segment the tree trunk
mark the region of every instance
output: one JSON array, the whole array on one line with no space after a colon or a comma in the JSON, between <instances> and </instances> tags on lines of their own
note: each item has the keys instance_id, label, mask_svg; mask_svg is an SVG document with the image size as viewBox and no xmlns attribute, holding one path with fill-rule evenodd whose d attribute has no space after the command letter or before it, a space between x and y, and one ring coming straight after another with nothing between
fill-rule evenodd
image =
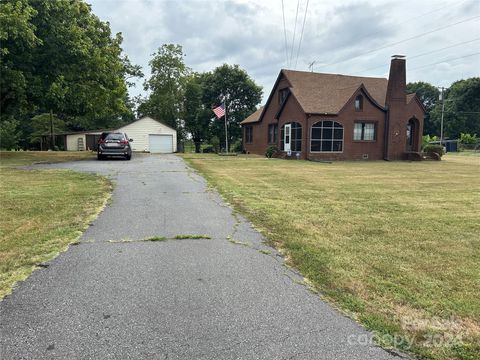
<instances>
[{"instance_id":1,"label":"tree trunk","mask_svg":"<svg viewBox=\"0 0 480 360\"><path fill-rule=\"evenodd\" d=\"M54 136L53 127L53 111L51 108L50 113L50 149L53 150L54 150L55 146Z\"/></svg>"},{"instance_id":2,"label":"tree trunk","mask_svg":"<svg viewBox=\"0 0 480 360\"><path fill-rule=\"evenodd\" d=\"M201 143L202 142L198 141L193 142L195 143L195 153L200 153L201 151L200 152L201 148Z\"/></svg>"}]
</instances>

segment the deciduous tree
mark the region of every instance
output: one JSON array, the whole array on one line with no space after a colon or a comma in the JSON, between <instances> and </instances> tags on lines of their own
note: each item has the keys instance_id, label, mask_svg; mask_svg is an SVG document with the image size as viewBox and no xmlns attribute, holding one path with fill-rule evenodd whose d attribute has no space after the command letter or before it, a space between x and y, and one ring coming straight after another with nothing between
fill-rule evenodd
<instances>
[{"instance_id":1,"label":"deciduous tree","mask_svg":"<svg viewBox=\"0 0 480 360\"><path fill-rule=\"evenodd\" d=\"M90 5L82 0L56 1L44 0L3 0L0 6L0 15L2 22L2 28L0 32L1 48L1 96L2 118L15 118L20 120L20 125L26 137L32 131L30 120L36 115L52 111L67 124L70 129L75 130L104 127L133 115L129 105L127 88L130 76L140 76L141 72L138 66L132 65L129 60L122 52L121 44L123 39L121 34L112 35L109 24L102 21L92 13Z\"/></svg>"},{"instance_id":2,"label":"deciduous tree","mask_svg":"<svg viewBox=\"0 0 480 360\"><path fill-rule=\"evenodd\" d=\"M184 105L184 116L183 116L186 132L190 133L195 146L195 152L200 153L201 144L210 137L210 129L212 122L213 114L210 108L203 103L205 81L205 75L196 73L191 75L186 82L185 86Z\"/></svg>"},{"instance_id":3,"label":"deciduous tree","mask_svg":"<svg viewBox=\"0 0 480 360\"><path fill-rule=\"evenodd\" d=\"M190 71L184 62L184 54L181 46L176 44L163 44L153 56L149 63L151 70L151 76L144 84L144 89L150 92L147 98L138 106L138 111L141 116L148 115L180 131L180 118L182 114L182 106L184 101L185 83Z\"/></svg>"},{"instance_id":4,"label":"deciduous tree","mask_svg":"<svg viewBox=\"0 0 480 360\"><path fill-rule=\"evenodd\" d=\"M262 88L252 80L245 70L241 69L238 65L231 65L225 64L218 67L211 72L205 75L205 88L203 102L207 107L211 107L220 105L223 96L226 98L229 142L230 145L236 140L241 138L241 131L240 122L257 109L256 106L260 103L262 96ZM225 148L224 121L214 121L212 127L212 133L222 140L222 147Z\"/></svg>"}]
</instances>

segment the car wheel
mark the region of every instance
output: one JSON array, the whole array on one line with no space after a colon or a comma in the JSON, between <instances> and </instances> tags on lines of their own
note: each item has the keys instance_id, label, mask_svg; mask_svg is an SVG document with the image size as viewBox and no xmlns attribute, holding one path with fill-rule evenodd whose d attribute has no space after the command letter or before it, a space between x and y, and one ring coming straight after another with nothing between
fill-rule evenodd
<instances>
[{"instance_id":1,"label":"car wheel","mask_svg":"<svg viewBox=\"0 0 480 360\"><path fill-rule=\"evenodd\" d=\"M103 160L104 158L104 156L100 154L97 154L97 159L99 160Z\"/></svg>"},{"instance_id":2,"label":"car wheel","mask_svg":"<svg viewBox=\"0 0 480 360\"><path fill-rule=\"evenodd\" d=\"M128 155L124 158L127 160L131 160L131 155Z\"/></svg>"}]
</instances>

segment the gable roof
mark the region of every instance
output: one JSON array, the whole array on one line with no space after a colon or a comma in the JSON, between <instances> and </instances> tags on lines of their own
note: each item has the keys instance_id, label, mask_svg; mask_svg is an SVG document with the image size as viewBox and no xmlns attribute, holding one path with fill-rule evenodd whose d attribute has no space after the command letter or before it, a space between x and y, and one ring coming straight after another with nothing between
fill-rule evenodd
<instances>
[{"instance_id":1,"label":"gable roof","mask_svg":"<svg viewBox=\"0 0 480 360\"><path fill-rule=\"evenodd\" d=\"M416 93L406 94L406 103L409 104L410 104L414 99L421 108L424 113L426 113L426 110L424 105L420 99L417 95Z\"/></svg>"},{"instance_id":2,"label":"gable roof","mask_svg":"<svg viewBox=\"0 0 480 360\"><path fill-rule=\"evenodd\" d=\"M387 89L388 80L384 78L376 78L352 76L341 75L288 70L280 70L291 84L291 91L303 109L305 113L332 114L337 114L345 105L350 99L354 92L356 91L363 85L366 90L371 97L379 106L384 107Z\"/></svg>"},{"instance_id":3,"label":"gable roof","mask_svg":"<svg viewBox=\"0 0 480 360\"><path fill-rule=\"evenodd\" d=\"M244 124L258 122L262 113L264 106L262 106L254 112L245 119L244 120L240 122L240 124Z\"/></svg>"},{"instance_id":4,"label":"gable roof","mask_svg":"<svg viewBox=\"0 0 480 360\"><path fill-rule=\"evenodd\" d=\"M118 130L120 130L131 125L147 120L153 121L159 124L172 130L172 131L176 131L175 129L149 116L144 116L131 122L119 128Z\"/></svg>"}]
</instances>

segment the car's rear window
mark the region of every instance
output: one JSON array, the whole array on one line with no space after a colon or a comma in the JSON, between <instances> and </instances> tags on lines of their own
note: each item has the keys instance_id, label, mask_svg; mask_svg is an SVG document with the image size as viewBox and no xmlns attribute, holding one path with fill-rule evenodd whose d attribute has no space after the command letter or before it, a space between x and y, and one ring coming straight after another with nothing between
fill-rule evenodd
<instances>
[{"instance_id":1,"label":"car's rear window","mask_svg":"<svg viewBox=\"0 0 480 360\"><path fill-rule=\"evenodd\" d=\"M120 140L124 139L124 135L121 133L109 133L105 138L105 140Z\"/></svg>"}]
</instances>

